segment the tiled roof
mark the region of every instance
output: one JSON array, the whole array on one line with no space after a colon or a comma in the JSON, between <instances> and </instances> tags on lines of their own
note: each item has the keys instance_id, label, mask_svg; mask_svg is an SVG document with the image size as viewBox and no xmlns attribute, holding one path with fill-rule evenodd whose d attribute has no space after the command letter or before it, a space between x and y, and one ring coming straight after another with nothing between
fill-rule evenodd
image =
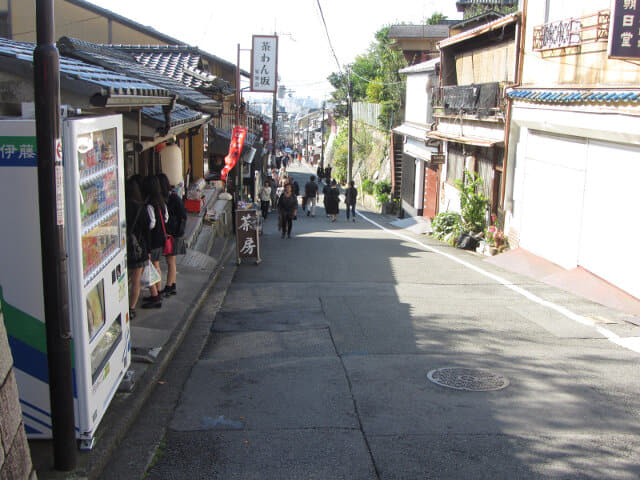
<instances>
[{"instance_id":1,"label":"tiled roof","mask_svg":"<svg viewBox=\"0 0 640 480\"><path fill-rule=\"evenodd\" d=\"M171 93L167 90L134 77L130 77L107 69L60 55L59 67L62 86L68 81L79 80L83 83L84 92L90 97L95 94L100 95L116 94L121 95L170 97ZM0 38L0 70L4 64L6 71L12 71L7 62L11 60L18 62L31 69L33 61L33 54L36 44L28 42L21 42Z\"/></svg>"},{"instance_id":2,"label":"tiled roof","mask_svg":"<svg viewBox=\"0 0 640 480\"><path fill-rule=\"evenodd\" d=\"M629 103L640 104L640 90L586 90L582 89L564 90L534 89L518 88L507 92L509 98L517 100L535 103L552 104L610 104Z\"/></svg>"},{"instance_id":3,"label":"tiled roof","mask_svg":"<svg viewBox=\"0 0 640 480\"><path fill-rule=\"evenodd\" d=\"M445 38L449 36L449 25L444 25L440 24L434 25L392 25L389 29L387 36L390 38Z\"/></svg>"},{"instance_id":4,"label":"tiled roof","mask_svg":"<svg viewBox=\"0 0 640 480\"><path fill-rule=\"evenodd\" d=\"M434 71L436 67L440 62L440 58L439 57L430 60L412 65L399 70L399 73L409 74L414 73L418 73L429 72Z\"/></svg>"},{"instance_id":5,"label":"tiled roof","mask_svg":"<svg viewBox=\"0 0 640 480\"><path fill-rule=\"evenodd\" d=\"M229 83L198 68L201 63L202 53L198 48L184 45L172 45L168 46L154 45L147 46L141 45L105 45L104 48L112 48L132 55L138 62L178 81L191 88L219 93L233 93Z\"/></svg>"},{"instance_id":6,"label":"tiled roof","mask_svg":"<svg viewBox=\"0 0 640 480\"><path fill-rule=\"evenodd\" d=\"M207 116L202 113L181 105L176 105L171 112L171 127L173 127L201 120ZM164 113L162 107L158 106L153 107L147 107L142 109L142 114L149 118L157 121L162 124L164 124Z\"/></svg>"},{"instance_id":7,"label":"tiled roof","mask_svg":"<svg viewBox=\"0 0 640 480\"><path fill-rule=\"evenodd\" d=\"M117 50L110 46L99 45L68 37L62 37L58 42L58 49L65 55L80 59L126 75L146 80L167 90L176 95L178 101L192 108L209 112L217 112L221 108L220 103L198 91L187 86L159 72L154 69L138 63L132 55L126 52Z\"/></svg>"}]
</instances>

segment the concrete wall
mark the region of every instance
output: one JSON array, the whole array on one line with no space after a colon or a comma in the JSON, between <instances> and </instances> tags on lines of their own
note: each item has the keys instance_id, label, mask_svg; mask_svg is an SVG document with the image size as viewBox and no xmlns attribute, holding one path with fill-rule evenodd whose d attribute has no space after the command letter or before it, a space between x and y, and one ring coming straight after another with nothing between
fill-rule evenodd
<instances>
[{"instance_id":1,"label":"concrete wall","mask_svg":"<svg viewBox=\"0 0 640 480\"><path fill-rule=\"evenodd\" d=\"M405 121L419 124L426 125L430 122L428 117L430 104L429 100L429 96L427 92L427 85L430 75L427 71L423 73L411 74L407 75L406 94Z\"/></svg>"},{"instance_id":2,"label":"concrete wall","mask_svg":"<svg viewBox=\"0 0 640 480\"><path fill-rule=\"evenodd\" d=\"M31 457L22 420L22 414L19 402L18 392L13 371L13 361L9 347L0 305L0 447L0 478L15 480L37 479L32 466Z\"/></svg>"},{"instance_id":3,"label":"concrete wall","mask_svg":"<svg viewBox=\"0 0 640 480\"><path fill-rule=\"evenodd\" d=\"M640 80L640 68L637 64L620 60L607 59L607 42L605 41L582 45L570 54L553 55L549 52L532 52L534 27L545 24L545 8L546 0L529 0L526 15L525 52L523 75L523 85L552 86L568 85L585 87L594 86L602 87L608 85L620 87L626 85L636 87ZM600 10L610 9L611 4L610 0L587 0L580 2L551 2L550 10L547 16L550 22L563 19L580 17L595 14Z\"/></svg>"}]
</instances>

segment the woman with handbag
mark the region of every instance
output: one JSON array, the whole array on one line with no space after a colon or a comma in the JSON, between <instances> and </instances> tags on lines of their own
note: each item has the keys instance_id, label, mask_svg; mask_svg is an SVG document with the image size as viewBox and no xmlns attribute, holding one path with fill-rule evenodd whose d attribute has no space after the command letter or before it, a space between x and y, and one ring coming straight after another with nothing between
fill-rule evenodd
<instances>
[{"instance_id":1,"label":"woman with handbag","mask_svg":"<svg viewBox=\"0 0 640 480\"><path fill-rule=\"evenodd\" d=\"M127 180L125 189L126 201L127 239L127 263L129 279L129 315L130 319L135 318L136 314L135 309L141 290L140 282L143 269L148 259L148 250L147 243L149 231L148 229L149 221L148 215L137 180L131 178Z\"/></svg>"},{"instance_id":2,"label":"woman with handbag","mask_svg":"<svg viewBox=\"0 0 640 480\"><path fill-rule=\"evenodd\" d=\"M177 294L176 283L177 270L176 261L176 255L181 255L186 253L186 249L183 237L185 231L187 216L187 212L182 199L170 185L168 177L162 172L158 177L169 215L169 220L165 226L165 232L173 238L173 247L170 253L164 253L167 264L167 278L164 290L161 291L162 295L166 297Z\"/></svg>"},{"instance_id":3,"label":"woman with handbag","mask_svg":"<svg viewBox=\"0 0 640 480\"><path fill-rule=\"evenodd\" d=\"M168 212L157 176L146 176L143 182L143 192L146 198L146 209L149 219L149 259L158 272L161 274L160 263L159 261L163 251L167 238L165 231L165 225L169 218ZM160 308L162 305L162 298L160 294L160 283L150 286L150 296L143 299L142 308Z\"/></svg>"}]
</instances>

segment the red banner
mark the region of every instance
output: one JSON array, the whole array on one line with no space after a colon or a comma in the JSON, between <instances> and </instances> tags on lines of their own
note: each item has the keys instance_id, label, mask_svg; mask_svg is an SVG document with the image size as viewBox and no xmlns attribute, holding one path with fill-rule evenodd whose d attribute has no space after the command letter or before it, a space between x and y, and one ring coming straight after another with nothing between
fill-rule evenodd
<instances>
[{"instance_id":1,"label":"red banner","mask_svg":"<svg viewBox=\"0 0 640 480\"><path fill-rule=\"evenodd\" d=\"M229 172L234 168L238 160L243 147L244 142L247 132L247 128L237 126L233 128L232 137L230 143L229 152L225 159L225 165L221 172L221 179L225 182Z\"/></svg>"},{"instance_id":2,"label":"red banner","mask_svg":"<svg viewBox=\"0 0 640 480\"><path fill-rule=\"evenodd\" d=\"M271 125L268 123L263 123L262 126L262 135L265 142L267 142L270 138L270 131Z\"/></svg>"}]
</instances>

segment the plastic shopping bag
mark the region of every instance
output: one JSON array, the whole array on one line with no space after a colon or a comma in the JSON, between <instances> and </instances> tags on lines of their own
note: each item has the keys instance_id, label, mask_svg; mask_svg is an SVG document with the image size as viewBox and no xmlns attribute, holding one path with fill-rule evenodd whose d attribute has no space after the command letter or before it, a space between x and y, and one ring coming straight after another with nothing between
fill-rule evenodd
<instances>
[{"instance_id":1,"label":"plastic shopping bag","mask_svg":"<svg viewBox=\"0 0 640 480\"><path fill-rule=\"evenodd\" d=\"M145 266L141 275L141 285L143 288L152 286L157 283L161 282L161 277L158 271L150 261L148 261Z\"/></svg>"}]
</instances>

